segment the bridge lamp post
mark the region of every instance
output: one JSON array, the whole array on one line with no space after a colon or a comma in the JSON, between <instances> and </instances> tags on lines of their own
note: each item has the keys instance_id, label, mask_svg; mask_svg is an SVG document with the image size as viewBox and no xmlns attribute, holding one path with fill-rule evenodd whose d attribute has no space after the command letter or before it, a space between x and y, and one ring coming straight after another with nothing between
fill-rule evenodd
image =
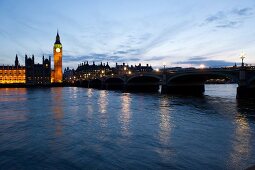
<instances>
[{"instance_id":1,"label":"bridge lamp post","mask_svg":"<svg viewBox=\"0 0 255 170\"><path fill-rule=\"evenodd\" d=\"M204 64L200 64L199 68L202 69L206 68L205 67L205 65Z\"/></svg>"},{"instance_id":2,"label":"bridge lamp post","mask_svg":"<svg viewBox=\"0 0 255 170\"><path fill-rule=\"evenodd\" d=\"M165 72L165 70L166 62L163 62L163 69L164 67L163 71Z\"/></svg>"},{"instance_id":3,"label":"bridge lamp post","mask_svg":"<svg viewBox=\"0 0 255 170\"><path fill-rule=\"evenodd\" d=\"M245 58L245 53L242 52L241 55L241 57L240 57L242 61L242 67L244 67L244 62L243 62Z\"/></svg>"}]
</instances>

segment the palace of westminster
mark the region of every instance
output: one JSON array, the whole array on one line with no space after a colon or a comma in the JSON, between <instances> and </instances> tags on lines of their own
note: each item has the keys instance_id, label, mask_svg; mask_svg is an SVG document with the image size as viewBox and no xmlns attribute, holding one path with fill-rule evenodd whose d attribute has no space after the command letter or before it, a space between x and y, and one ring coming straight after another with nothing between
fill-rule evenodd
<instances>
[{"instance_id":1,"label":"palace of westminster","mask_svg":"<svg viewBox=\"0 0 255 170\"><path fill-rule=\"evenodd\" d=\"M137 66L130 66L125 64L119 65L116 62L116 68L111 68L108 64L105 64L95 65L94 61L93 64L89 66L88 62L79 64L76 70L67 68L65 69L63 75L62 68L62 46L58 32L57 33L56 38L53 49L54 61L54 70L51 69L51 57L48 58L42 57L42 64L36 64L33 54L31 58L25 55L25 66L21 66L19 62L17 54L15 60L15 65L9 66L4 65L0 66L0 84L15 84L20 85L18 84L33 85L42 85L59 84L63 82L67 82L68 83L73 82L73 78L78 77L90 78L96 76L100 76L100 77L109 75L118 74L129 74L137 72L149 72L153 70L152 67L147 64L145 67L140 64Z\"/></svg>"},{"instance_id":2,"label":"palace of westminster","mask_svg":"<svg viewBox=\"0 0 255 170\"><path fill-rule=\"evenodd\" d=\"M15 65L9 66L0 66L0 84L17 84L38 85L47 85L53 83L62 83L62 45L60 41L60 37L58 33L57 34L56 39L53 50L54 58L54 70L51 70L51 57L45 59L43 55L42 62L42 64L35 64L34 55L31 56L33 57L27 57L29 56L25 55L25 66L20 66L17 54L15 60Z\"/></svg>"}]
</instances>

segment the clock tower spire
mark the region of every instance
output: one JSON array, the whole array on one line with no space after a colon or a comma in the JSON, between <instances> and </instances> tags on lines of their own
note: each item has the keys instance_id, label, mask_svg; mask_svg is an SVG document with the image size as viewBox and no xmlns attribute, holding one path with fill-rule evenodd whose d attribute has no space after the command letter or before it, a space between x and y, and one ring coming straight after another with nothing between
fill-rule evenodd
<instances>
[{"instance_id":1,"label":"clock tower spire","mask_svg":"<svg viewBox=\"0 0 255 170\"><path fill-rule=\"evenodd\" d=\"M60 39L60 35L59 37L58 29L57 32L55 44L61 44Z\"/></svg>"},{"instance_id":2,"label":"clock tower spire","mask_svg":"<svg viewBox=\"0 0 255 170\"><path fill-rule=\"evenodd\" d=\"M60 37L58 31L57 32L56 38L53 49L54 59L54 72L53 76L54 78L53 82L56 83L62 83L63 74L62 73L62 45L60 41Z\"/></svg>"}]
</instances>

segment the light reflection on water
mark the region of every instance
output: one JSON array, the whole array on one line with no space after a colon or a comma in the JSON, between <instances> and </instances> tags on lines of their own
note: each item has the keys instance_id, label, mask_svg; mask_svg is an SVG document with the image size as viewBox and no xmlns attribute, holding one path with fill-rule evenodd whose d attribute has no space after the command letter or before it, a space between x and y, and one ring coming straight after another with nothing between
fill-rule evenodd
<instances>
[{"instance_id":1,"label":"light reflection on water","mask_svg":"<svg viewBox=\"0 0 255 170\"><path fill-rule=\"evenodd\" d=\"M158 151L163 160L171 158L173 151L168 147L170 142L171 133L171 129L173 125L171 121L170 120L171 116L170 115L171 113L170 108L171 108L168 97L165 96L160 98L160 122L159 127L160 125L159 137L159 141L162 147L159 148Z\"/></svg>"},{"instance_id":2,"label":"light reflection on water","mask_svg":"<svg viewBox=\"0 0 255 170\"><path fill-rule=\"evenodd\" d=\"M236 127L234 132L233 135L232 147L232 151L230 155L230 162L231 162L230 166L231 168L235 168L242 169L243 166L244 168L245 162L245 161L247 158L248 160L251 155L252 148L251 137L251 131L248 120L244 116L238 115L240 116L237 116L234 123Z\"/></svg>"},{"instance_id":3,"label":"light reflection on water","mask_svg":"<svg viewBox=\"0 0 255 170\"><path fill-rule=\"evenodd\" d=\"M209 85L204 97L175 96L152 94L136 94L111 91L89 89L72 87L68 88L30 89L0 89L0 164L3 169L83 169L214 169L243 169L255 164L255 134L254 103L247 105L247 102L237 102L235 98L236 85Z\"/></svg>"},{"instance_id":4,"label":"light reflection on water","mask_svg":"<svg viewBox=\"0 0 255 170\"><path fill-rule=\"evenodd\" d=\"M129 93L125 93L127 94L123 94L121 97L122 108L120 114L119 119L121 126L121 132L123 136L128 136L132 135L130 131L130 122L132 117L132 113L130 107L131 98Z\"/></svg>"},{"instance_id":5,"label":"light reflection on water","mask_svg":"<svg viewBox=\"0 0 255 170\"><path fill-rule=\"evenodd\" d=\"M55 95L52 95L52 105L51 105L54 119L55 121L55 134L58 136L62 135L62 128L63 130L62 120L64 115L63 108L63 101L64 103L62 96L62 90L64 89L60 88L55 88L57 89L53 89L52 88L51 93Z\"/></svg>"},{"instance_id":6,"label":"light reflection on water","mask_svg":"<svg viewBox=\"0 0 255 170\"><path fill-rule=\"evenodd\" d=\"M4 120L9 121L7 120L14 121L21 121L19 122L25 121L27 120L26 109L25 110L22 106L24 105L22 103L26 101L26 94L27 90L25 88L21 88L18 90L14 88L0 88L0 99L1 107L2 109L1 109L0 120ZM9 110L15 110L16 113L18 113L18 114L14 114ZM16 104L18 104L18 107L16 107ZM14 104L9 104L12 103Z\"/></svg>"},{"instance_id":7,"label":"light reflection on water","mask_svg":"<svg viewBox=\"0 0 255 170\"><path fill-rule=\"evenodd\" d=\"M107 127L108 121L108 115L107 111L108 101L108 92L104 90L100 90L102 91L99 91L98 103L100 115L100 119L101 125L103 128Z\"/></svg>"},{"instance_id":8,"label":"light reflection on water","mask_svg":"<svg viewBox=\"0 0 255 170\"><path fill-rule=\"evenodd\" d=\"M83 103L87 106L87 111L85 115L86 115L89 120L90 120L94 117L92 117L93 113L93 104L92 100L93 94L93 90L92 89L88 89L87 92L88 99L87 97L87 103Z\"/></svg>"}]
</instances>

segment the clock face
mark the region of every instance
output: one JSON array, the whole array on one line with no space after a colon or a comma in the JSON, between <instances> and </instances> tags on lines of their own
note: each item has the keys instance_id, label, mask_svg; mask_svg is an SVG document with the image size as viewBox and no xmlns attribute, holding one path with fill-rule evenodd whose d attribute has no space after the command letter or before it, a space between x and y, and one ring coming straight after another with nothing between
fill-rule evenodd
<instances>
[{"instance_id":1,"label":"clock face","mask_svg":"<svg viewBox=\"0 0 255 170\"><path fill-rule=\"evenodd\" d=\"M56 52L60 52L60 48L56 48Z\"/></svg>"}]
</instances>

